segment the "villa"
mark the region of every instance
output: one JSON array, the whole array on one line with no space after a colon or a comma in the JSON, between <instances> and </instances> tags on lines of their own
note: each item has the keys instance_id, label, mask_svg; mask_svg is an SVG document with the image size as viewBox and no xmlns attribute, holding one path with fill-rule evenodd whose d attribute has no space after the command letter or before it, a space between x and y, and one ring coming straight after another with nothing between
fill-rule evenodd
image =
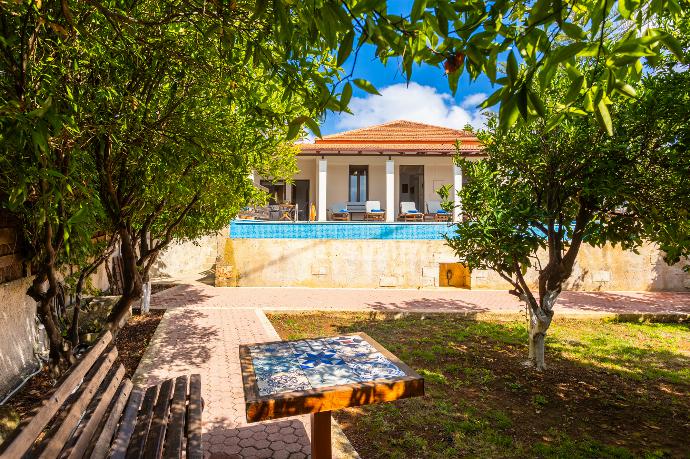
<instances>
[{"instance_id":1,"label":"villa","mask_svg":"<svg viewBox=\"0 0 690 459\"><path fill-rule=\"evenodd\" d=\"M333 214L345 210L352 214L351 220L364 220L365 202L376 202L383 214L381 220L392 223L400 218L401 204L421 213L428 213L428 204L439 201L437 190L445 185L451 185L453 190L461 188L463 181L462 169L454 164L453 158L457 153L466 158L481 158L482 152L477 136L468 131L401 120L325 136L312 143L302 144L297 160L298 172L290 186L283 181L274 182L267 178L254 177L254 182L270 191L272 204L289 203L297 205L296 220L310 220L310 210L315 209L311 219L321 221L333 220ZM456 205L453 220L459 219L460 208Z\"/></svg>"}]
</instances>

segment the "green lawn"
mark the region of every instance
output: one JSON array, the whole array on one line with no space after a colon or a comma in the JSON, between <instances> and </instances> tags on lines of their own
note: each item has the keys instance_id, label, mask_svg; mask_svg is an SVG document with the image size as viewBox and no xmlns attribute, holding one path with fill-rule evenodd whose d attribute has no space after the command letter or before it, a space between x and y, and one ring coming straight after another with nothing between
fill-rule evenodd
<instances>
[{"instance_id":1,"label":"green lawn","mask_svg":"<svg viewBox=\"0 0 690 459\"><path fill-rule=\"evenodd\" d=\"M357 313L307 313L303 314L272 314L268 317L285 340L363 330L425 376L427 397L340 411L335 415L362 458L535 457L690 457L690 326L686 324L624 323L601 319L560 319L557 315L547 338L547 371L538 373L522 364L526 353L527 334L523 319L508 316L473 320L451 315L412 315L397 319L379 314Z\"/></svg>"}]
</instances>

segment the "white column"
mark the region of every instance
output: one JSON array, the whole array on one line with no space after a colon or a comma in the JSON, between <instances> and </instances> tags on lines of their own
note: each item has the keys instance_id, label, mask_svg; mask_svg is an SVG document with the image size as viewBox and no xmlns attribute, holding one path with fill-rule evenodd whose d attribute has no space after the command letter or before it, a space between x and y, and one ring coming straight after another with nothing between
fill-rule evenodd
<instances>
[{"instance_id":1,"label":"white column","mask_svg":"<svg viewBox=\"0 0 690 459\"><path fill-rule=\"evenodd\" d=\"M456 165L453 165L454 187L453 200L454 204L453 215L453 221L459 222L462 216L462 212L460 200L458 194L462 188L462 168Z\"/></svg>"},{"instance_id":2,"label":"white column","mask_svg":"<svg viewBox=\"0 0 690 459\"><path fill-rule=\"evenodd\" d=\"M385 203L386 215L386 222L393 222L395 219L395 169L393 160L390 159L386 161L386 199Z\"/></svg>"},{"instance_id":3,"label":"white column","mask_svg":"<svg viewBox=\"0 0 690 459\"><path fill-rule=\"evenodd\" d=\"M327 221L327 159L320 159L318 162L318 187L317 210L317 221Z\"/></svg>"},{"instance_id":4,"label":"white column","mask_svg":"<svg viewBox=\"0 0 690 459\"><path fill-rule=\"evenodd\" d=\"M287 202L291 202L292 200L292 185L286 182L285 183L285 199Z\"/></svg>"},{"instance_id":5,"label":"white column","mask_svg":"<svg viewBox=\"0 0 690 459\"><path fill-rule=\"evenodd\" d=\"M252 170L248 175L248 179L250 180L252 184L255 184L255 171Z\"/></svg>"}]
</instances>

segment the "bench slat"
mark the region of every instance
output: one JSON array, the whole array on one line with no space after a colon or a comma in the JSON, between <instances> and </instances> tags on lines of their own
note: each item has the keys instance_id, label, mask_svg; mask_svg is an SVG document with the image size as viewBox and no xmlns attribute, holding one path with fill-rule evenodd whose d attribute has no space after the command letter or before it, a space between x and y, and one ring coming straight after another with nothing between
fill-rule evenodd
<instances>
[{"instance_id":1,"label":"bench slat","mask_svg":"<svg viewBox=\"0 0 690 459\"><path fill-rule=\"evenodd\" d=\"M151 386L146 391L142 405L137 418L135 429L127 449L126 459L132 459L143 457L144 448L149 430L152 416L158 392L159 386Z\"/></svg>"},{"instance_id":2,"label":"bench slat","mask_svg":"<svg viewBox=\"0 0 690 459\"><path fill-rule=\"evenodd\" d=\"M192 374L190 378L190 386L189 403L187 409L187 459L200 459L203 457L202 444L202 425L201 421L202 411L201 388L201 378L199 374Z\"/></svg>"},{"instance_id":3,"label":"bench slat","mask_svg":"<svg viewBox=\"0 0 690 459\"><path fill-rule=\"evenodd\" d=\"M79 422L87 406L95 394L103 380L117 358L118 352L116 347L112 347L106 356L98 365L98 369L94 375L90 380L84 382L85 387L78 398L68 409L67 414L57 430L52 437L47 437L48 441L45 447L39 457L42 459L52 459L56 458L71 435L74 429Z\"/></svg>"},{"instance_id":4,"label":"bench slat","mask_svg":"<svg viewBox=\"0 0 690 459\"><path fill-rule=\"evenodd\" d=\"M82 423L83 427L76 442L67 457L71 459L82 458L85 454L94 437L102 423L102 421L106 414L125 374L124 365L120 365L111 379L105 383L106 385L96 407L90 415L87 421Z\"/></svg>"},{"instance_id":5,"label":"bench slat","mask_svg":"<svg viewBox=\"0 0 690 459\"><path fill-rule=\"evenodd\" d=\"M56 388L51 395L35 413L34 415L16 429L18 433L2 453L8 457L22 457L35 441L38 436L55 415L65 401L81 383L84 376L106 347L112 340L111 332L107 331L97 342L93 347L77 364L72 371L68 373Z\"/></svg>"},{"instance_id":6,"label":"bench slat","mask_svg":"<svg viewBox=\"0 0 690 459\"><path fill-rule=\"evenodd\" d=\"M111 442L118 425L119 420L127 403L128 398L131 392L132 386L132 382L128 379L124 379L113 401L112 407L110 408L109 415L93 447L89 456L92 459L102 459L106 457L109 451Z\"/></svg>"},{"instance_id":7,"label":"bench slat","mask_svg":"<svg viewBox=\"0 0 690 459\"><path fill-rule=\"evenodd\" d=\"M63 446L60 457L65 458L72 450L75 444L77 443L89 420L102 400L102 396L115 376L119 366L113 365L109 370L100 386L83 412L81 419L70 435L67 441ZM45 434L41 447L44 447L47 443L55 434L67 417L69 413L69 409L82 394L84 390L79 390L69 398L52 423L51 430ZM100 360L85 377L85 381L91 380L96 372L100 367ZM83 384L81 389L85 388L87 384Z\"/></svg>"},{"instance_id":8,"label":"bench slat","mask_svg":"<svg viewBox=\"0 0 690 459\"><path fill-rule=\"evenodd\" d=\"M138 412L141 405L145 393L141 390L137 389L132 391L123 415L117 434L110 451L110 457L114 459L122 459L125 457L129 443L134 431Z\"/></svg>"},{"instance_id":9,"label":"bench slat","mask_svg":"<svg viewBox=\"0 0 690 459\"><path fill-rule=\"evenodd\" d=\"M146 443L144 457L148 459L151 458L160 458L162 455L163 447L168 423L168 419L171 396L172 398L173 383L173 379L168 379L161 384L157 401L153 411L153 416Z\"/></svg>"},{"instance_id":10,"label":"bench slat","mask_svg":"<svg viewBox=\"0 0 690 459\"><path fill-rule=\"evenodd\" d=\"M175 381L175 386L170 413L171 413L164 451L164 455L166 459L179 459L182 454L182 441L184 436L185 426L185 417L187 394L188 376L178 376Z\"/></svg>"}]
</instances>

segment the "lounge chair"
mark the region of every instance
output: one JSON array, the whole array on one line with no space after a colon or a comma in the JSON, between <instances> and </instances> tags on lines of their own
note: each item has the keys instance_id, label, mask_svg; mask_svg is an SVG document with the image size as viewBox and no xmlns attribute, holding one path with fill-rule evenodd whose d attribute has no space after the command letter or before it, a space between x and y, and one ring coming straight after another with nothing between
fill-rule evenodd
<instances>
[{"instance_id":1,"label":"lounge chair","mask_svg":"<svg viewBox=\"0 0 690 459\"><path fill-rule=\"evenodd\" d=\"M416 209L416 204L413 202L400 202L400 213L398 218L402 221L423 221L424 215L423 213Z\"/></svg>"},{"instance_id":2,"label":"lounge chair","mask_svg":"<svg viewBox=\"0 0 690 459\"><path fill-rule=\"evenodd\" d=\"M364 220L371 221L385 221L385 210L381 208L380 201L366 201L365 206Z\"/></svg>"},{"instance_id":3,"label":"lounge chair","mask_svg":"<svg viewBox=\"0 0 690 459\"><path fill-rule=\"evenodd\" d=\"M351 216L346 203L336 203L331 206L331 219L335 221L347 221L351 220Z\"/></svg>"},{"instance_id":4,"label":"lounge chair","mask_svg":"<svg viewBox=\"0 0 690 459\"><path fill-rule=\"evenodd\" d=\"M433 221L440 222L446 222L450 220L451 214L446 210L442 208L440 201L427 201L426 206L427 207L425 217Z\"/></svg>"}]
</instances>

